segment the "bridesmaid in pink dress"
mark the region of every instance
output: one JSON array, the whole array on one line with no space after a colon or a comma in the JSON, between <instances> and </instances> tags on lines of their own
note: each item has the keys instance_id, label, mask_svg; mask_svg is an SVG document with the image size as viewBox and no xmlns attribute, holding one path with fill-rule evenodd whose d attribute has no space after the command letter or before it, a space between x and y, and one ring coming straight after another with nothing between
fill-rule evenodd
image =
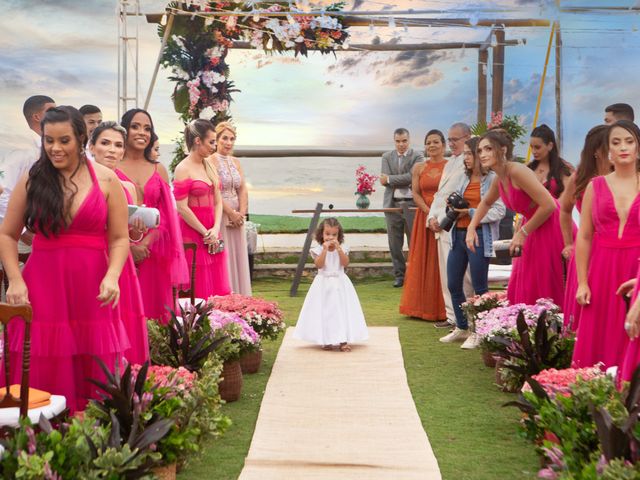
<instances>
[{"instance_id":1,"label":"bridesmaid in pink dress","mask_svg":"<svg viewBox=\"0 0 640 480\"><path fill-rule=\"evenodd\" d=\"M534 171L539 180L552 195L554 198L558 199L566 187L569 178L572 173L573 168L570 164L560 157L556 141L555 134L552 129L545 124L542 124L532 130L530 138L530 146L533 157L533 160L528 165L531 170Z\"/></svg>"},{"instance_id":2,"label":"bridesmaid in pink dress","mask_svg":"<svg viewBox=\"0 0 640 480\"><path fill-rule=\"evenodd\" d=\"M30 303L33 309L30 380L32 387L65 396L71 412L84 409L88 399L96 396L96 388L85 379L92 378L104 381L104 375L94 357L100 358L112 370L126 347L126 337L119 332L120 323L116 308L120 296L118 280L128 254L127 209L125 197L114 173L101 165L94 165L86 160L83 147L86 143L86 128L81 114L72 107L57 107L47 111L43 120L43 150L40 158L18 184L12 193L6 218L0 227L0 257L9 278L7 301L12 304ZM10 357L11 381L19 384L24 333L23 324L17 320L10 325ZM32 252L21 274L18 264L17 241L24 226L35 233Z\"/></svg>"},{"instance_id":3,"label":"bridesmaid in pink dress","mask_svg":"<svg viewBox=\"0 0 640 480\"><path fill-rule=\"evenodd\" d=\"M236 138L236 129L230 122L221 122L216 127L216 152L212 158L220 179L222 188L223 214L221 232L227 250L228 270L232 292L250 296L252 292L249 265L247 244L244 223L248 210L248 194L243 172L240 163L232 154Z\"/></svg>"},{"instance_id":4,"label":"bridesmaid in pink dress","mask_svg":"<svg viewBox=\"0 0 640 480\"><path fill-rule=\"evenodd\" d=\"M227 250L214 254L208 253L208 246L220 238L220 229L222 218L222 202L218 175L214 167L207 158L215 152L215 133L213 124L209 120L199 119L189 123L185 129L185 142L191 153L176 166L174 180L174 192L180 217L180 225L185 242L192 242L197 245L196 258L195 297L206 299L213 295L227 295L231 292L227 267ZM187 261L191 264L191 251L187 251Z\"/></svg>"},{"instance_id":5,"label":"bridesmaid in pink dress","mask_svg":"<svg viewBox=\"0 0 640 480\"><path fill-rule=\"evenodd\" d=\"M131 109L122 116L122 125L127 131L127 142L125 155L116 172L120 179L133 183L136 188L138 202L147 206L157 208L160 212L160 227L149 230L142 240L131 245L131 252L138 269L138 275L146 317L157 320L164 324L168 322L170 314L167 308L173 308L173 288L189 284L189 275L184 253L182 235L180 231L177 214L170 188L167 170L163 165L149 160L152 148L153 124L150 116L145 110Z\"/></svg>"},{"instance_id":6,"label":"bridesmaid in pink dress","mask_svg":"<svg viewBox=\"0 0 640 480\"><path fill-rule=\"evenodd\" d=\"M148 336L140 288L132 256L129 254L122 271L119 282L121 295L119 307L120 315L130 343L130 348L125 351L125 358L132 364L142 364L149 359ZM124 154L126 139L126 130L115 122L103 122L96 127L90 140L90 150L96 162L114 171ZM129 182L121 181L128 205L136 205L136 195L135 186ZM135 226L129 226L129 238L139 239L148 231L140 220Z\"/></svg>"},{"instance_id":7,"label":"bridesmaid in pink dress","mask_svg":"<svg viewBox=\"0 0 640 480\"><path fill-rule=\"evenodd\" d=\"M581 213L584 190L592 178L610 173L612 171L612 167L607 158L606 148L608 127L604 125L600 125L591 129L586 136L580 162L575 173L571 176L559 200L560 206L560 222L565 246L561 254L567 263L566 272L565 300L563 310L565 327L573 331L577 330L579 323L579 316L580 308L576 301L575 296L577 288L577 276L574 251L575 227L572 216L574 207Z\"/></svg>"},{"instance_id":8,"label":"bridesmaid in pink dress","mask_svg":"<svg viewBox=\"0 0 640 480\"><path fill-rule=\"evenodd\" d=\"M588 367L602 361L604 368L622 365L629 338L624 328L625 306L623 299L617 292L619 285L637 274L640 251L640 207L638 163L640 132L634 123L627 121L618 121L609 128L608 135L609 155L616 171L604 176L594 178L584 192L580 229L577 237L576 258L578 281L576 300L582 308L572 363L578 367Z\"/></svg>"},{"instance_id":9,"label":"bridesmaid in pink dress","mask_svg":"<svg viewBox=\"0 0 640 480\"><path fill-rule=\"evenodd\" d=\"M514 259L507 295L510 302L532 304L539 298L550 298L558 305L563 305L563 275L561 253L563 247L561 232L559 226L559 214L556 201L539 181L533 171L523 164L508 161L508 153L512 152L513 144L507 133L501 130L494 130L486 133L479 142L478 151L481 165L494 171L497 176L488 192L482 199L467 231L467 245L473 252L478 240L475 232L482 219L496 200L501 197L508 208L524 216L526 220L519 230L514 233L509 250Z\"/></svg>"}]
</instances>

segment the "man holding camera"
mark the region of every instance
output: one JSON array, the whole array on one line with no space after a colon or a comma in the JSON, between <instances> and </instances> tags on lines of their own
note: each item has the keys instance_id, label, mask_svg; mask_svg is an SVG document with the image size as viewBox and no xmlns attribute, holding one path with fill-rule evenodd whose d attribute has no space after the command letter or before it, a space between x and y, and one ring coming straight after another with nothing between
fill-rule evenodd
<instances>
[{"instance_id":1,"label":"man holding camera","mask_svg":"<svg viewBox=\"0 0 640 480\"><path fill-rule=\"evenodd\" d=\"M443 230L442 225L447 226L447 200L450 195L455 192L458 177L465 174L463 156L464 144L471 136L471 130L467 124L459 122L453 124L448 131L448 143L451 151L451 155L443 171L437 192L432 203L427 222L428 227L433 231L437 241L439 270L446 310L447 320L435 323L436 328L455 328L455 314L450 293L447 287L447 261L451 245L451 235L447 230ZM464 281L464 291L467 298L473 296L473 289L468 269Z\"/></svg>"},{"instance_id":2,"label":"man holding camera","mask_svg":"<svg viewBox=\"0 0 640 480\"><path fill-rule=\"evenodd\" d=\"M424 160L423 154L410 148L410 138L408 130L404 128L399 128L394 131L395 150L383 154L382 159L380 182L385 188L383 204L383 208L390 208L415 207L412 191L412 169L415 164ZM404 236L406 235L408 245L410 240L413 225L414 211L406 211L406 215L393 212L385 213L389 247L392 260L395 280L393 286L397 288L403 286L406 268L406 264L403 252Z\"/></svg>"}]
</instances>

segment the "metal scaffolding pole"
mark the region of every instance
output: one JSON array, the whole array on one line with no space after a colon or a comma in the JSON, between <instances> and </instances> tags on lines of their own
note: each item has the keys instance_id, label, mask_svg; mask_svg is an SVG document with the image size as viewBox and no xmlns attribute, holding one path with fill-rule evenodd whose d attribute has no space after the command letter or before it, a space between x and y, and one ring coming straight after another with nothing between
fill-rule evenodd
<instances>
[{"instance_id":1,"label":"metal scaffolding pole","mask_svg":"<svg viewBox=\"0 0 640 480\"><path fill-rule=\"evenodd\" d=\"M118 107L118 118L131 107L138 107L139 81L139 39L138 22L136 18L134 34L130 34L130 25L128 25L128 16L140 16L140 9L139 0L119 0L117 15L118 15L118 84L117 89L118 99L117 103ZM131 92L129 73L130 66L134 72L134 79L133 92ZM132 47L136 50L132 53Z\"/></svg>"}]
</instances>

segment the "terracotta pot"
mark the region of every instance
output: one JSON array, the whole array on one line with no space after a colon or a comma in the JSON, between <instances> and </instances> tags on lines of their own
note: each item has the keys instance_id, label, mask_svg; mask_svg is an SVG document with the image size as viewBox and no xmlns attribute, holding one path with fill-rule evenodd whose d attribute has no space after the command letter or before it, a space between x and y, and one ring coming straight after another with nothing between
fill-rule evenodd
<instances>
[{"instance_id":1,"label":"terracotta pot","mask_svg":"<svg viewBox=\"0 0 640 480\"><path fill-rule=\"evenodd\" d=\"M176 463L172 463L172 464L160 466L152 469L152 473L156 476L158 480L176 480L177 471L176 467Z\"/></svg>"},{"instance_id":2,"label":"terracotta pot","mask_svg":"<svg viewBox=\"0 0 640 480\"><path fill-rule=\"evenodd\" d=\"M488 350L482 347L481 352L482 358L485 365L486 366L490 368L495 368L496 364L496 360L492 353Z\"/></svg>"},{"instance_id":3,"label":"terracotta pot","mask_svg":"<svg viewBox=\"0 0 640 480\"><path fill-rule=\"evenodd\" d=\"M222 380L219 384L219 391L221 398L227 402L237 401L240 397L243 383L242 369L238 360L230 362L224 362L221 377L222 375Z\"/></svg>"},{"instance_id":4,"label":"terracotta pot","mask_svg":"<svg viewBox=\"0 0 640 480\"><path fill-rule=\"evenodd\" d=\"M260 368L262 360L263 353L262 348L258 350L245 353L239 360L241 368L243 374L253 374L258 372Z\"/></svg>"}]
</instances>

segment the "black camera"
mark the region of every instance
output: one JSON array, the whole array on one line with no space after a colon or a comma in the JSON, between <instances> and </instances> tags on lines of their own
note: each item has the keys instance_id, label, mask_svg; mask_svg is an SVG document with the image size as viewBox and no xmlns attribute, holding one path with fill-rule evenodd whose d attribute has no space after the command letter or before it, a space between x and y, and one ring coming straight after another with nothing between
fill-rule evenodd
<instances>
[{"instance_id":1,"label":"black camera","mask_svg":"<svg viewBox=\"0 0 640 480\"><path fill-rule=\"evenodd\" d=\"M469 202L456 192L452 192L447 198L447 205L445 213L446 216L440 225L441 228L446 231L450 231L453 225L457 219L460 214L453 209L462 209L469 208Z\"/></svg>"}]
</instances>

